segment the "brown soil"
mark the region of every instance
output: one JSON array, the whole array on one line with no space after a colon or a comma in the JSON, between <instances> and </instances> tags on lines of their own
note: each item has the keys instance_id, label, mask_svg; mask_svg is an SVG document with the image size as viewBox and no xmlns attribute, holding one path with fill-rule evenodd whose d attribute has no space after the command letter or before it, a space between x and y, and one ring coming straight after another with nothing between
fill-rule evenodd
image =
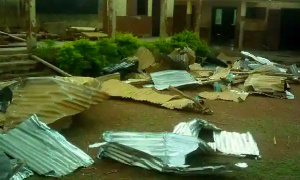
<instances>
[{"instance_id":1,"label":"brown soil","mask_svg":"<svg viewBox=\"0 0 300 180\"><path fill-rule=\"evenodd\" d=\"M248 169L241 173L233 173L225 176L217 177L212 176L203 178L206 179L300 179L300 162L297 161L300 159L300 86L293 86L292 91L297 99L293 100L286 100L257 96L250 96L245 102L241 103L218 101L206 101L207 105L214 111L214 115L206 116L191 112L169 110L147 104L137 102L120 100L110 100L98 105L75 117L73 123L70 128L62 131L62 134L71 142L86 152L93 157L98 153L96 149L88 149L88 145L100 141L103 132L111 130L122 131L153 132L171 131L178 122L187 121L194 118L202 118L206 120L215 122L216 125L226 130L242 132L250 131L257 142L262 155L262 160L250 160ZM145 170L141 168L128 166L109 159L99 160L95 158L95 164L91 167L79 170L61 179L93 180L107 179L187 179L183 177ZM44 179L45 177L36 176L29 179ZM272 139L276 137L277 143L275 146ZM195 95L195 91L189 93ZM202 179L197 177L194 179Z\"/></svg>"}]
</instances>

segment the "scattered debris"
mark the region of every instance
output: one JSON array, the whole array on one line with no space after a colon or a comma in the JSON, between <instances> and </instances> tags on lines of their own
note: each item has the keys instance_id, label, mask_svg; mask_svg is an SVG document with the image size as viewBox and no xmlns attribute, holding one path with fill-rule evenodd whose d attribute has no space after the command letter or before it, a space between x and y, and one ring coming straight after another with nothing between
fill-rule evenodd
<instances>
[{"instance_id":1,"label":"scattered debris","mask_svg":"<svg viewBox=\"0 0 300 180\"><path fill-rule=\"evenodd\" d=\"M154 73L151 73L151 76L154 83L154 87L158 90L164 90L169 88L169 86L178 87L186 86L191 85L199 85L200 83L193 78L193 76L186 71L182 70L169 70L165 71L162 71Z\"/></svg>"},{"instance_id":2,"label":"scattered debris","mask_svg":"<svg viewBox=\"0 0 300 180\"><path fill-rule=\"evenodd\" d=\"M190 64L194 64L195 62L196 56L194 51L189 48L186 47L182 49L178 48L176 49L171 53L167 56L171 59L169 59L169 63L171 64L172 69L181 70L188 70Z\"/></svg>"},{"instance_id":3,"label":"scattered debris","mask_svg":"<svg viewBox=\"0 0 300 180\"><path fill-rule=\"evenodd\" d=\"M139 64L139 65L138 69L142 71L143 70L147 69L148 68L155 63L155 58L150 50L144 47L140 47L137 51L138 52L134 55L138 58Z\"/></svg>"},{"instance_id":4,"label":"scattered debris","mask_svg":"<svg viewBox=\"0 0 300 180\"><path fill-rule=\"evenodd\" d=\"M201 101L201 102L190 96L186 94L185 94L177 89L171 86L170 85L169 90L172 92L174 92L180 95L181 97L192 100L194 103L196 108L199 109L200 113L203 114L207 114L212 115L213 113L213 111L203 105L204 103L204 101Z\"/></svg>"},{"instance_id":5,"label":"scattered debris","mask_svg":"<svg viewBox=\"0 0 300 180\"><path fill-rule=\"evenodd\" d=\"M103 68L103 70L102 70L105 75L109 74L118 73L116 72L120 73L121 77L121 79L125 79L123 78L128 74L133 72L137 72L139 66L139 62L137 58L138 57L128 57L130 58L123 59L120 63L111 65L107 67Z\"/></svg>"},{"instance_id":6,"label":"scattered debris","mask_svg":"<svg viewBox=\"0 0 300 180\"><path fill-rule=\"evenodd\" d=\"M287 91L287 87L286 78L284 77L276 76L272 76L257 74L251 74L246 80L244 86L248 88L252 88L257 92L271 93L278 92L285 92L286 89Z\"/></svg>"},{"instance_id":7,"label":"scattered debris","mask_svg":"<svg viewBox=\"0 0 300 180\"><path fill-rule=\"evenodd\" d=\"M13 158L22 159L26 162L28 168L39 174L54 177L60 177L68 174L80 167L85 167L89 166L94 163L93 159L86 154L82 151L70 143L61 135L57 132L51 129L45 124L39 121L37 116L33 115L27 120L22 123L12 130L5 134L0 135L0 150L2 150Z\"/></svg>"},{"instance_id":8,"label":"scattered debris","mask_svg":"<svg viewBox=\"0 0 300 180\"><path fill-rule=\"evenodd\" d=\"M213 75L209 77L211 78L208 79L215 80L223 80L227 78L230 72L230 69L228 68L224 68L218 67Z\"/></svg>"},{"instance_id":9,"label":"scattered debris","mask_svg":"<svg viewBox=\"0 0 300 180\"><path fill-rule=\"evenodd\" d=\"M296 64L294 64L290 66L289 65L288 72L292 73L295 79L298 79L299 77L299 71Z\"/></svg>"},{"instance_id":10,"label":"scattered debris","mask_svg":"<svg viewBox=\"0 0 300 180\"><path fill-rule=\"evenodd\" d=\"M173 133L189 136L197 137L200 139L208 139L207 136L210 136L209 140L205 142L215 151L218 151L225 154L231 155L235 155L244 157L248 156L257 158L261 158L257 145L252 136L249 132L240 134L241 133L223 131L219 128L212 124L204 120L199 119L195 119L189 122L183 122L179 124L174 128Z\"/></svg>"},{"instance_id":11,"label":"scattered debris","mask_svg":"<svg viewBox=\"0 0 300 180\"><path fill-rule=\"evenodd\" d=\"M211 100L218 100L216 99L224 100L228 101L241 102L245 101L249 94L250 93L240 91L232 90L225 90L227 91L219 92L203 92L199 93L200 97Z\"/></svg>"},{"instance_id":12,"label":"scattered debris","mask_svg":"<svg viewBox=\"0 0 300 180\"><path fill-rule=\"evenodd\" d=\"M131 99L138 101L142 101L147 102L161 106L170 109L176 109L189 110L198 112L199 110L198 108L192 100L184 98L174 95L161 94L153 90L148 88L144 88L140 89L133 86L129 84L116 80L109 80L105 82L102 85L100 90L107 93L112 97Z\"/></svg>"},{"instance_id":13,"label":"scattered debris","mask_svg":"<svg viewBox=\"0 0 300 180\"><path fill-rule=\"evenodd\" d=\"M9 159L6 155L1 149L0 152L0 165L1 163L0 170L0 180L22 180L34 175L33 172L25 167L24 168L25 164L23 161L19 161L15 159Z\"/></svg>"},{"instance_id":14,"label":"scattered debris","mask_svg":"<svg viewBox=\"0 0 300 180\"><path fill-rule=\"evenodd\" d=\"M226 63L232 64L240 60L241 60L242 57L236 56L229 56L222 52L217 56L218 59L223 61L224 62L228 62Z\"/></svg>"},{"instance_id":15,"label":"scattered debris","mask_svg":"<svg viewBox=\"0 0 300 180\"><path fill-rule=\"evenodd\" d=\"M193 136L187 136L170 133L145 133L123 132L106 132L102 135L107 143L100 146L100 150L98 156L101 160L104 157L108 157L125 164L139 167L150 170L155 170L160 172L190 175L203 174L222 174L230 172L236 169L241 169L246 167L245 163L211 162L208 160L203 163L206 155L209 159L213 158L208 155L212 153L212 149L203 141ZM200 158L196 163L189 162L187 157Z\"/></svg>"},{"instance_id":16,"label":"scattered debris","mask_svg":"<svg viewBox=\"0 0 300 180\"><path fill-rule=\"evenodd\" d=\"M203 120L196 119L189 122L184 122L177 125L172 133L147 133L125 132L118 132L108 131L103 134L104 143L97 143L91 147L100 147L98 158L108 157L125 164L139 167L150 170L156 170L161 172L190 175L195 174L221 174L231 172L236 169L241 169L249 167L246 163L237 162L233 163L234 161L233 157L227 156L231 163L216 161L216 157L220 152L225 155L233 155L244 157L249 157L260 158L259 151L256 143L250 133L241 134L232 132L223 131L215 126ZM210 135L212 140L206 140Z\"/></svg>"},{"instance_id":17,"label":"scattered debris","mask_svg":"<svg viewBox=\"0 0 300 180\"><path fill-rule=\"evenodd\" d=\"M287 99L291 100L295 99L295 97L292 93L287 90L285 91Z\"/></svg>"}]
</instances>

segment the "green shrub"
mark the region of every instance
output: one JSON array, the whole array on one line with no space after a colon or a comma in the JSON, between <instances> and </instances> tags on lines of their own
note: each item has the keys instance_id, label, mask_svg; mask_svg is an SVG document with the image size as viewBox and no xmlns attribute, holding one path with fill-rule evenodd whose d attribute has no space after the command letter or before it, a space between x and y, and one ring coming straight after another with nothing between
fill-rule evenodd
<instances>
[{"instance_id":1,"label":"green shrub","mask_svg":"<svg viewBox=\"0 0 300 180\"><path fill-rule=\"evenodd\" d=\"M73 74L71 75L75 75L79 76L83 74L84 70L88 69L90 68L90 64L88 60L87 62L82 55L76 50L73 44L74 43L66 43L61 47L57 57L57 61L58 67L67 72Z\"/></svg>"},{"instance_id":2,"label":"green shrub","mask_svg":"<svg viewBox=\"0 0 300 180\"><path fill-rule=\"evenodd\" d=\"M118 48L118 54L121 59L129 57L134 55L137 51L137 50L140 46L140 40L136 37L129 33L123 33L125 34L118 33L114 39L114 41L116 44Z\"/></svg>"},{"instance_id":3,"label":"green shrub","mask_svg":"<svg viewBox=\"0 0 300 180\"><path fill-rule=\"evenodd\" d=\"M198 34L190 31L184 31L181 33L176 34L172 37L171 42L173 48L181 48L185 46L187 46L189 47L196 52L196 56L201 57L205 57L210 51L210 49L206 41L201 40Z\"/></svg>"},{"instance_id":4,"label":"green shrub","mask_svg":"<svg viewBox=\"0 0 300 180\"><path fill-rule=\"evenodd\" d=\"M116 43L111 39L105 38L106 39L101 39L96 42L96 46L98 55L102 55L105 60L103 63L103 66L105 66L111 63L116 63L120 61L121 59L118 54L118 47Z\"/></svg>"},{"instance_id":5,"label":"green shrub","mask_svg":"<svg viewBox=\"0 0 300 180\"><path fill-rule=\"evenodd\" d=\"M56 47L56 42L53 40L44 40L42 44L43 45L38 46L33 52L33 54L51 63L51 64L55 64L56 58L58 51L59 48Z\"/></svg>"},{"instance_id":6,"label":"green shrub","mask_svg":"<svg viewBox=\"0 0 300 180\"><path fill-rule=\"evenodd\" d=\"M160 53L165 54L170 54L174 49L174 48L170 40L162 39L160 39L154 42L154 47L155 45L156 49L158 49Z\"/></svg>"}]
</instances>

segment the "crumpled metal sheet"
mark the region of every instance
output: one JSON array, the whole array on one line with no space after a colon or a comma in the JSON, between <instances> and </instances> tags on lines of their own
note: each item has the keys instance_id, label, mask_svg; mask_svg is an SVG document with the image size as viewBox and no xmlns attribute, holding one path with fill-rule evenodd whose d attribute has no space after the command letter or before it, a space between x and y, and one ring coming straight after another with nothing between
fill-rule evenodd
<instances>
[{"instance_id":1,"label":"crumpled metal sheet","mask_svg":"<svg viewBox=\"0 0 300 180\"><path fill-rule=\"evenodd\" d=\"M208 128L206 127L216 130L221 130L214 125L204 120L199 119L195 119L188 122L182 122L175 126L173 130L173 133L187 136L191 136L198 137L200 132L202 128Z\"/></svg>"},{"instance_id":2,"label":"crumpled metal sheet","mask_svg":"<svg viewBox=\"0 0 300 180\"><path fill-rule=\"evenodd\" d=\"M13 169L18 163L19 162L15 159L9 159L4 152L0 150L0 180L7 180L8 176L13 176L8 180L22 180L27 178L33 175L33 172L27 168L25 167L21 167L24 165L19 166L16 170L18 171L14 173L16 174L10 174L13 173Z\"/></svg>"},{"instance_id":3,"label":"crumpled metal sheet","mask_svg":"<svg viewBox=\"0 0 300 180\"><path fill-rule=\"evenodd\" d=\"M10 180L22 180L34 175L34 174L31 170L26 167L22 167ZM10 161L13 168L16 164L17 166L18 161L15 159L11 160Z\"/></svg>"},{"instance_id":4,"label":"crumpled metal sheet","mask_svg":"<svg viewBox=\"0 0 300 180\"><path fill-rule=\"evenodd\" d=\"M33 114L37 114L43 123L50 124L64 117L77 114L91 107L92 105L97 104L109 98L109 95L99 90L100 82L93 78L75 77L39 77L37 78L28 78L21 82L20 85L16 86L13 91L13 101L8 108L6 114L0 114L0 121L4 122L5 126L9 128L12 128L22 122Z\"/></svg>"},{"instance_id":5,"label":"crumpled metal sheet","mask_svg":"<svg viewBox=\"0 0 300 180\"><path fill-rule=\"evenodd\" d=\"M147 153L125 145L113 142L110 142L100 146L100 152L99 150L98 158L102 159L104 157L108 157L117 161L131 166L135 166L150 170L156 170L160 172L168 173L172 173L184 175L201 175L214 174L214 175L227 173L233 171L233 170L247 167L246 163L238 163L230 165L222 163L213 163L209 165L205 165L191 166L187 165L175 166L171 164L166 164L163 158L156 157ZM180 146L178 146L177 149L180 150Z\"/></svg>"},{"instance_id":6,"label":"crumpled metal sheet","mask_svg":"<svg viewBox=\"0 0 300 180\"><path fill-rule=\"evenodd\" d=\"M247 167L246 163L240 163L208 162L204 162L206 158L215 157L209 155L215 152L213 152L209 145L197 137L191 136L180 135L172 133L147 133L125 132L104 132L103 137L106 143L97 143L96 145L92 145L89 147L100 147L98 158L108 157L125 164L132 166L136 166L150 170L156 170L162 172L187 175L204 174L221 174L234 171L233 170ZM199 158L194 163L189 160L194 158L193 157Z\"/></svg>"},{"instance_id":7,"label":"crumpled metal sheet","mask_svg":"<svg viewBox=\"0 0 300 180\"><path fill-rule=\"evenodd\" d=\"M94 162L92 158L85 153L69 142L60 134L58 132L51 129L45 124L39 121L37 116L33 114L29 119L22 123L18 126L10 131L6 134L0 135L0 150L2 150L13 158L25 160L28 168L41 175L56 177L60 177L68 174L80 167L85 167L90 166Z\"/></svg>"},{"instance_id":8,"label":"crumpled metal sheet","mask_svg":"<svg viewBox=\"0 0 300 180\"><path fill-rule=\"evenodd\" d=\"M214 130L213 135L214 142L210 143L209 141L208 143L215 151L219 151L225 154L231 155L244 156L249 156L260 157L260 155L258 147L251 133L249 132L245 133L241 133L222 131L215 131Z\"/></svg>"},{"instance_id":9,"label":"crumpled metal sheet","mask_svg":"<svg viewBox=\"0 0 300 180\"><path fill-rule=\"evenodd\" d=\"M244 133L240 133L223 131L214 125L204 120L199 119L195 119L189 122L184 122L180 123L174 128L173 133L189 136L197 137L200 139L203 137L199 136L202 129L208 129L212 132L213 136L213 142L207 142L210 147L215 150L225 154L241 156L245 157L246 156L252 156L260 159L260 155L258 147L251 133L250 132Z\"/></svg>"},{"instance_id":10,"label":"crumpled metal sheet","mask_svg":"<svg viewBox=\"0 0 300 180\"><path fill-rule=\"evenodd\" d=\"M151 74L152 79L154 83L154 87L158 90L164 90L169 88L169 86L176 87L178 87L190 85L196 85L201 83L197 81L196 81L192 75L186 71L182 70L166 70L168 71L163 71L152 73Z\"/></svg>"},{"instance_id":11,"label":"crumpled metal sheet","mask_svg":"<svg viewBox=\"0 0 300 180\"><path fill-rule=\"evenodd\" d=\"M103 137L106 142L112 142L121 144L135 149L146 153L152 156L162 159L165 164L169 164L177 167L182 166L185 164L186 155L192 152L197 150L197 152L202 153L208 153L213 151L206 143L199 139L195 137L191 136L184 136L172 133L146 133L124 132L104 132Z\"/></svg>"}]
</instances>

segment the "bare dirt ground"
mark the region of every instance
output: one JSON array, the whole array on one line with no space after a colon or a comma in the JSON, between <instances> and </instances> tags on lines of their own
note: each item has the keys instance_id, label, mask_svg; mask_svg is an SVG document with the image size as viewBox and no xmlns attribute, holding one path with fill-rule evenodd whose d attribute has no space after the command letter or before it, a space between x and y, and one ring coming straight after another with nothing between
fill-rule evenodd
<instances>
[{"instance_id":1,"label":"bare dirt ground","mask_svg":"<svg viewBox=\"0 0 300 180\"><path fill-rule=\"evenodd\" d=\"M250 96L245 102L241 103L218 101L207 101L207 105L212 108L215 114L205 116L195 113L190 112L169 110L147 104L137 102L120 100L110 100L98 105L75 117L73 123L70 128L62 131L62 134L71 142L95 158L95 164L91 167L81 169L61 179L68 180L73 180L126 179L215 179L236 179L234 180L247 179L251 180L256 179L300 179L300 89L300 85L291 87L296 99L294 100L283 100L257 96ZM187 121L194 118L202 118L209 121L220 122L215 124L225 130L243 132L250 131L257 142L262 155L262 160L245 160L250 165L245 171L232 173L224 176L184 177L145 170L141 168L128 166L109 159L100 160L96 159L97 150L88 149L88 145L99 141L99 139L104 131L112 130L123 131L154 132L171 131L175 125L182 121ZM28 179L32 180L43 179L54 179L36 176ZM200 91L193 90L190 94L195 94ZM273 140L276 136L277 143L275 146Z\"/></svg>"}]
</instances>

